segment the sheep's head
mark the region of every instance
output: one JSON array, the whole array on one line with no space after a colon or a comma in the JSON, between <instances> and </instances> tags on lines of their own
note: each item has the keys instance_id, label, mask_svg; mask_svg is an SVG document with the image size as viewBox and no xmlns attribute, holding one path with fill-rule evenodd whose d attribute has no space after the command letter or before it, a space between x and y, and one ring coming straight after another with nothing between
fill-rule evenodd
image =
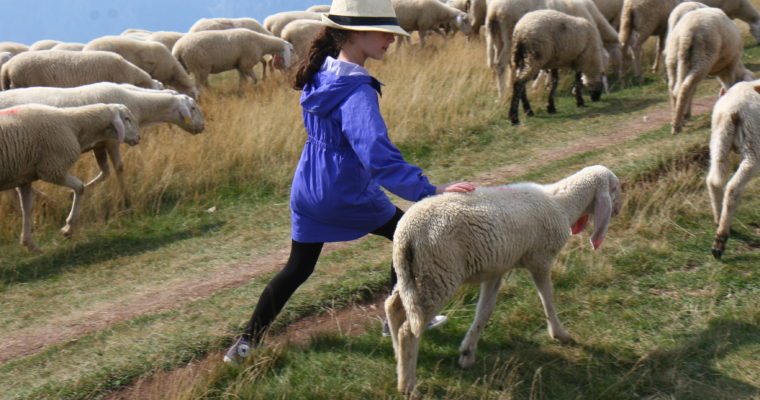
<instances>
[{"instance_id":1,"label":"sheep's head","mask_svg":"<svg viewBox=\"0 0 760 400\"><path fill-rule=\"evenodd\" d=\"M598 75L590 75L583 74L582 77L583 85L587 87L592 101L599 101L603 92L605 88L606 75L602 73Z\"/></svg>"},{"instance_id":2,"label":"sheep's head","mask_svg":"<svg viewBox=\"0 0 760 400\"><path fill-rule=\"evenodd\" d=\"M464 12L459 12L456 17L456 26L465 36L469 36L471 32L472 28L469 16Z\"/></svg>"},{"instance_id":3,"label":"sheep's head","mask_svg":"<svg viewBox=\"0 0 760 400\"><path fill-rule=\"evenodd\" d=\"M119 104L113 104L108 106L110 106L112 113L111 127L115 132L116 138L118 141L126 143L131 146L138 144L140 140L139 129L136 119L129 109L125 105Z\"/></svg>"},{"instance_id":4,"label":"sheep's head","mask_svg":"<svg viewBox=\"0 0 760 400\"><path fill-rule=\"evenodd\" d=\"M280 54L274 55L273 60L273 67L277 69L285 69L290 68L293 61L294 48L292 44L286 41L283 44L283 48Z\"/></svg>"},{"instance_id":5,"label":"sheep's head","mask_svg":"<svg viewBox=\"0 0 760 400\"><path fill-rule=\"evenodd\" d=\"M177 111L179 118L177 125L181 127L184 130L192 134L202 133L205 128L205 120L201 110L196 101L188 95L177 95Z\"/></svg>"}]
</instances>

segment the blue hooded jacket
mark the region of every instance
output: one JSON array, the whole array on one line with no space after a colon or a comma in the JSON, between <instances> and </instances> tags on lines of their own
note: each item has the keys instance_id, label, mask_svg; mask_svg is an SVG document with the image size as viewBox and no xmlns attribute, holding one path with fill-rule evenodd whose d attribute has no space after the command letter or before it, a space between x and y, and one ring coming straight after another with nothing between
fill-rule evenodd
<instances>
[{"instance_id":1,"label":"blue hooded jacket","mask_svg":"<svg viewBox=\"0 0 760 400\"><path fill-rule=\"evenodd\" d=\"M407 200L416 201L435 193L435 188L422 173L421 169L406 162L399 151L390 141L385 124L379 110L378 96L381 84L359 65L328 57L320 70L304 88L301 98L304 123L308 136L295 173L291 190L292 239L301 242L331 242L357 239L382 226L392 218L396 208L380 186Z\"/></svg>"}]
</instances>

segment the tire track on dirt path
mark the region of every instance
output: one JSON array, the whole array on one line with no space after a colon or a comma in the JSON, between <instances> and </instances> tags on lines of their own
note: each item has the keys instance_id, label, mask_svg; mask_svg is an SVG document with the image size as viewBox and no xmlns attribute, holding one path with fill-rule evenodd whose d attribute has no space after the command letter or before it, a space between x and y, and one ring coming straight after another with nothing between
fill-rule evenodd
<instances>
[{"instance_id":1,"label":"tire track on dirt path","mask_svg":"<svg viewBox=\"0 0 760 400\"><path fill-rule=\"evenodd\" d=\"M279 270L287 259L289 247L258 257L250 263L222 265L218 267L201 281L196 278L172 281L165 286L148 291L137 293L113 303L100 305L96 308L50 319L44 327L34 326L15 331L11 334L0 336L0 365L12 360L35 354L53 345L73 340L80 336L106 328L111 325L128 321L143 315L172 309L195 300L211 296L218 291L243 286L258 276ZM625 142L670 122L671 113L669 107L663 107L623 122L608 135L596 136L565 146L538 151L532 160L497 168L478 175L472 181L480 186L503 184L508 178L524 174L534 169L579 153L598 149ZM710 112L717 98L707 97L694 100L691 114L698 115ZM355 245L360 240L350 242L328 243L323 250L324 254ZM345 318L357 321L362 317L348 314ZM412 203L399 201L398 205L405 208Z\"/></svg>"}]
</instances>

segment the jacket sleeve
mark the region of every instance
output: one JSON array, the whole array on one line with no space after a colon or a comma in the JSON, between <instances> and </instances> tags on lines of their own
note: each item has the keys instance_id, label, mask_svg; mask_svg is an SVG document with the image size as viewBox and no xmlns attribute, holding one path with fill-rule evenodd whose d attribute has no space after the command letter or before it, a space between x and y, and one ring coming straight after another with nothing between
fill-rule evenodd
<instances>
[{"instance_id":1,"label":"jacket sleeve","mask_svg":"<svg viewBox=\"0 0 760 400\"><path fill-rule=\"evenodd\" d=\"M342 131L361 163L370 170L371 175L380 185L396 195L410 201L417 201L435 193L435 187L429 181L420 168L405 161L396 146L392 144L388 136L387 128L380 113L377 92L368 85L363 85L348 97L340 107L342 116Z\"/></svg>"}]
</instances>

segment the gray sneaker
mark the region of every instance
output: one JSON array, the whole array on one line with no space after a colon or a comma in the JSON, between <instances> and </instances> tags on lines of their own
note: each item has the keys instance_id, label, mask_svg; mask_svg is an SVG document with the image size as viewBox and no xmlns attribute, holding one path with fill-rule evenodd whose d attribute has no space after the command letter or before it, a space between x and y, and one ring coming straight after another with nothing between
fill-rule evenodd
<instances>
[{"instance_id":1,"label":"gray sneaker","mask_svg":"<svg viewBox=\"0 0 760 400\"><path fill-rule=\"evenodd\" d=\"M443 324L447 321L447 317L444 315L437 315L427 324L426 329L427 330L433 329ZM390 329L388 323L386 319L384 319L382 329L382 336L387 337L391 336Z\"/></svg>"},{"instance_id":2,"label":"gray sneaker","mask_svg":"<svg viewBox=\"0 0 760 400\"><path fill-rule=\"evenodd\" d=\"M241 336L235 342L228 350L223 359L224 362L227 363L238 364L246 360L250 353L251 341Z\"/></svg>"}]
</instances>

